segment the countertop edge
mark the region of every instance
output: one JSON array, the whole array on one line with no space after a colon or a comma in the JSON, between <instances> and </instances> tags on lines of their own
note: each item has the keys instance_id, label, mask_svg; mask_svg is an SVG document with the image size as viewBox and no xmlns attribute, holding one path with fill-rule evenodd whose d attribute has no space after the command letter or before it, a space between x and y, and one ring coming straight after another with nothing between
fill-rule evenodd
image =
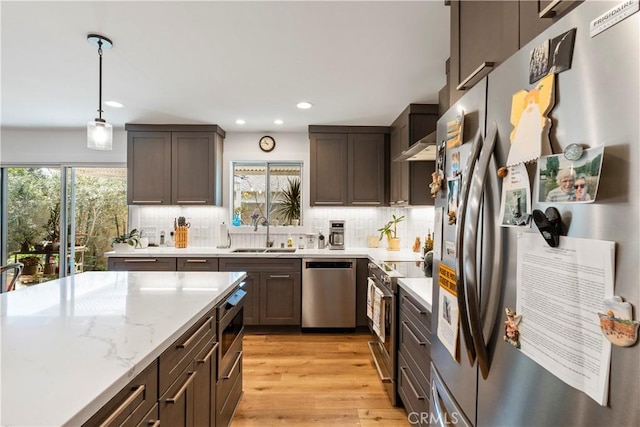
<instances>
[{"instance_id":1,"label":"countertop edge","mask_svg":"<svg viewBox=\"0 0 640 427\"><path fill-rule=\"evenodd\" d=\"M398 278L398 285L422 305L431 313L432 311L432 284L433 282L431 278Z\"/></svg>"}]
</instances>

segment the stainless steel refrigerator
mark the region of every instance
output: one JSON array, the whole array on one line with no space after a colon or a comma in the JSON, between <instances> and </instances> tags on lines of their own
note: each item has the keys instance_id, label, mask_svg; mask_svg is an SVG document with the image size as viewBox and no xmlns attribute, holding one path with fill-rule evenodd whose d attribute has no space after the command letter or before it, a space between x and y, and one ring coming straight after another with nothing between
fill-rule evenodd
<instances>
[{"instance_id":1,"label":"stainless steel refrigerator","mask_svg":"<svg viewBox=\"0 0 640 427\"><path fill-rule=\"evenodd\" d=\"M477 426L640 426L640 345L625 347L612 346L611 353L608 405L602 406L585 394L568 385L503 340L505 307L516 307L516 237L519 230L499 227L500 188L502 183L495 170L505 164L510 146L509 136L513 128L510 121L512 95L519 90L533 88L529 81L530 52L533 48L576 27L572 68L556 75L555 104L549 115L552 120L550 139L553 152L559 155L570 143L605 144L600 182L595 202L587 204L564 204L540 203L532 190L532 208L544 211L549 206L556 206L567 223L567 236L616 242L614 294L622 296L633 305L637 321L640 309L639 249L640 231L639 205L640 193L640 67L640 13L636 13L592 38L589 30L590 22L620 3L586 1L524 47L472 88L440 118L437 128L437 141L447 140L448 124L464 111L464 134L459 163L463 177L471 172L465 168L479 137L491 156L479 150L473 179L460 182L460 193L477 199L460 202L459 209L476 209L481 219L477 228L467 215L466 224L449 225L446 213L449 203L446 184L437 196L436 207L444 209L442 230L435 231L443 255L434 257L432 368L432 422L437 414L450 414L439 421ZM455 360L437 336L439 313L439 287L437 281L441 264L462 270L475 262L478 271L466 288L472 313L465 309L460 318L459 357ZM460 252L457 238L478 242L473 249ZM445 152L445 175L452 175L451 149ZM470 318L480 320L464 335L462 325ZM483 178L481 199L472 186ZM473 333L482 335L475 340L486 344L480 349L473 337ZM495 123L495 147L489 148ZM539 233L533 223L525 232ZM486 175L478 169L479 165L486 168Z\"/></svg>"}]
</instances>

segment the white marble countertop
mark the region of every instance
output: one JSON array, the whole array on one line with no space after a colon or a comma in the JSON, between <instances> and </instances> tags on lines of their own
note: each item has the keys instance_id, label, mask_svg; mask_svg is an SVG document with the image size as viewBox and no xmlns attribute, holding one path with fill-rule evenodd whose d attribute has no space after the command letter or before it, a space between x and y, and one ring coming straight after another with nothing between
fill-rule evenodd
<instances>
[{"instance_id":1,"label":"white marble countertop","mask_svg":"<svg viewBox=\"0 0 640 427\"><path fill-rule=\"evenodd\" d=\"M398 285L400 286L412 296L430 312L432 311L432 278L398 278Z\"/></svg>"},{"instance_id":2,"label":"white marble countertop","mask_svg":"<svg viewBox=\"0 0 640 427\"><path fill-rule=\"evenodd\" d=\"M243 272L88 272L81 274L6 293L0 294L0 315L2 407L0 422L1 426L41 426L80 425L88 419L197 321L217 304L247 275Z\"/></svg>"},{"instance_id":3,"label":"white marble countertop","mask_svg":"<svg viewBox=\"0 0 640 427\"><path fill-rule=\"evenodd\" d=\"M245 258L249 257L290 258L310 258L314 257L329 258L334 258L367 257L372 260L377 261L422 261L421 255L408 249L402 249L398 251L390 251L385 248L349 248L342 250L320 249L297 249L292 253L232 253L234 248L198 247L177 248L173 247L151 247L143 249L136 249L126 252L116 252L112 251L105 253L105 257L181 257L200 256L223 257L241 257Z\"/></svg>"}]
</instances>

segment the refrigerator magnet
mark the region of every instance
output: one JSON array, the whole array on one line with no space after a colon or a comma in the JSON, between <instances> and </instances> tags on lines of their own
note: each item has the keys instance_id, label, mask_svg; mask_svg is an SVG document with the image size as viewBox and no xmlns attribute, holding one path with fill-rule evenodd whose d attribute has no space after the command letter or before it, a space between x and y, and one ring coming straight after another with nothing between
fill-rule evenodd
<instances>
[{"instance_id":1,"label":"refrigerator magnet","mask_svg":"<svg viewBox=\"0 0 640 427\"><path fill-rule=\"evenodd\" d=\"M598 313L600 321L600 327L603 334L611 343L617 346L626 347L633 345L637 341L640 322L632 320L632 307L630 303L623 301L622 297L616 296L604 301L604 306L606 313Z\"/></svg>"},{"instance_id":2,"label":"refrigerator magnet","mask_svg":"<svg viewBox=\"0 0 640 427\"><path fill-rule=\"evenodd\" d=\"M460 184L460 175L452 178L447 178L447 188L448 192L447 195L448 217L448 224L451 225L455 224L456 222L457 215Z\"/></svg>"},{"instance_id":3,"label":"refrigerator magnet","mask_svg":"<svg viewBox=\"0 0 640 427\"><path fill-rule=\"evenodd\" d=\"M502 227L525 227L529 225L531 209L531 196L529 179L525 164L520 164L509 168L507 176L503 181L500 212L501 224Z\"/></svg>"},{"instance_id":4,"label":"refrigerator magnet","mask_svg":"<svg viewBox=\"0 0 640 427\"><path fill-rule=\"evenodd\" d=\"M505 326L505 334L503 337L504 341L510 344L519 350L521 346L519 339L520 335L519 330L519 325L522 319L522 315L518 315L513 311L509 307L505 308L505 313L508 319L504 322Z\"/></svg>"},{"instance_id":5,"label":"refrigerator magnet","mask_svg":"<svg viewBox=\"0 0 640 427\"><path fill-rule=\"evenodd\" d=\"M454 119L447 122L447 134L446 145L447 149L450 149L458 147L463 143L464 116L464 112L462 110L459 115Z\"/></svg>"}]
</instances>

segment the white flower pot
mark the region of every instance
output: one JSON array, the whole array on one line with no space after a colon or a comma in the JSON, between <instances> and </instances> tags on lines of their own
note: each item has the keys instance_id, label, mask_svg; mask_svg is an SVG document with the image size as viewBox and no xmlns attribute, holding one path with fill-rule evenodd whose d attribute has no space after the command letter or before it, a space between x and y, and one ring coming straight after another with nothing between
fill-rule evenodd
<instances>
[{"instance_id":1,"label":"white flower pot","mask_svg":"<svg viewBox=\"0 0 640 427\"><path fill-rule=\"evenodd\" d=\"M130 245L127 243L114 243L113 246L115 252L130 252L134 250L134 247Z\"/></svg>"}]
</instances>

